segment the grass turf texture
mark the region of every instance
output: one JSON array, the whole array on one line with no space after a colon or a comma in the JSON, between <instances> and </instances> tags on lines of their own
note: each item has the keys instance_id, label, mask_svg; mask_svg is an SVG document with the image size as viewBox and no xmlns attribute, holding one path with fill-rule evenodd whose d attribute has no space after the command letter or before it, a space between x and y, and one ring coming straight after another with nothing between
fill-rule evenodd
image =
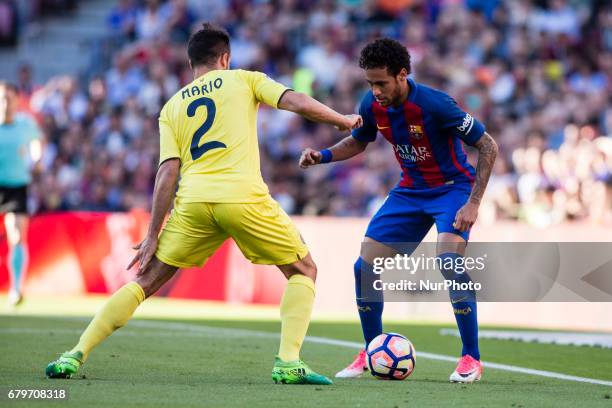
<instances>
[{"instance_id":1,"label":"grass turf texture","mask_svg":"<svg viewBox=\"0 0 612 408\"><path fill-rule=\"evenodd\" d=\"M49 317L0 316L0 351L3 355L0 389L67 388L69 392L68 406L129 407L143 406L206 407L231 406L265 407L287 405L294 407L425 407L429 406L536 407L591 406L612 407L612 387L567 381L486 369L482 382L471 385L449 384L448 376L454 367L451 363L418 358L419 350L450 355L456 355L460 347L458 338L439 336L440 326L390 325L385 329L407 335L416 344L417 364L415 372L408 380L401 382L379 381L368 375L356 380L336 380L333 386L284 386L272 384L270 373L279 340L240 332L209 331L204 326L211 327L245 329L278 333L279 322L203 321L184 322L202 329L193 331L149 327L138 324L139 320L119 331L96 350L76 377L70 380L50 380L43 377L46 364L73 344L86 324L86 320ZM546 345L482 339L481 350L485 360L612 381L611 351L597 348ZM337 346L305 343L302 356L316 371L330 376L350 362L357 350ZM358 325L351 323L312 323L309 335L356 341L360 338ZM16 407L63 406L67 403L18 401L7 403ZM4 406L8 401L4 395L0 400Z\"/></svg>"}]
</instances>

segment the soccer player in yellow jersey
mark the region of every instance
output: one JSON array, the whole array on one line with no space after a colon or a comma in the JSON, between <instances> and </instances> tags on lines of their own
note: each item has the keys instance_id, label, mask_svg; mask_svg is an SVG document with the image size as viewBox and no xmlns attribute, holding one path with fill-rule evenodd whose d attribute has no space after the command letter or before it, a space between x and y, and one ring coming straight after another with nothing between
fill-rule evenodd
<instances>
[{"instance_id":1,"label":"soccer player in yellow jersey","mask_svg":"<svg viewBox=\"0 0 612 408\"><path fill-rule=\"evenodd\" d=\"M68 378L79 369L92 349L128 321L137 307L174 275L178 268L202 265L228 237L232 237L245 256L254 263L276 265L289 281L279 307L282 324L280 347L272 372L273 382L291 384L332 384L328 378L313 371L299 358L299 352L308 328L315 292L316 267L298 231L288 216L271 197L260 173L256 118L258 107L262 102L275 108L292 111L312 120L333 125L342 130L350 130L361 126L362 120L358 115L342 115L306 95L292 91L261 73L230 69L230 38L224 30L205 23L203 28L192 36L188 45L189 62L194 74L194 81L180 90L164 106L159 116L160 138L160 163L155 184L151 221L146 238L136 248L138 253L128 267L139 264L136 278L113 294L82 334L77 345L47 366L46 375L53 378ZM179 183L171 216L162 231L162 225Z\"/></svg>"}]
</instances>

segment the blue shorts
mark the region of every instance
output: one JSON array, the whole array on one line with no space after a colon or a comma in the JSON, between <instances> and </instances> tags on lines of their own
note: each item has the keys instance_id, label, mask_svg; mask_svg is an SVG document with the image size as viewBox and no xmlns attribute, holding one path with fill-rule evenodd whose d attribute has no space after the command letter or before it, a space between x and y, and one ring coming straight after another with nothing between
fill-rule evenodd
<instances>
[{"instance_id":1,"label":"blue shorts","mask_svg":"<svg viewBox=\"0 0 612 408\"><path fill-rule=\"evenodd\" d=\"M467 241L469 237L469 231L461 232L452 226L457 212L468 200L471 190L471 185L467 183L459 183L423 190L418 190L401 187L393 188L382 206L373 217L369 224L365 235L379 242L386 243L397 243L401 242L412 243L421 242L434 223L439 233L447 232L459 235Z\"/></svg>"}]
</instances>

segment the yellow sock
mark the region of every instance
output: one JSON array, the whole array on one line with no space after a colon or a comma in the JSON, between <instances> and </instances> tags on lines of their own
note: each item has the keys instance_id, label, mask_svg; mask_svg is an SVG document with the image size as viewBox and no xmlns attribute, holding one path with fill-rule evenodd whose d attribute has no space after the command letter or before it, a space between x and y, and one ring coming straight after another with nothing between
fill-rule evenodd
<instances>
[{"instance_id":1,"label":"yellow sock","mask_svg":"<svg viewBox=\"0 0 612 408\"><path fill-rule=\"evenodd\" d=\"M125 325L132 316L137 307L144 301L145 297L144 291L140 285L135 282L130 282L116 291L96 315L82 334L78 343L70 352L82 351L84 361L91 350L99 344L109 336L116 330Z\"/></svg>"},{"instance_id":2,"label":"yellow sock","mask_svg":"<svg viewBox=\"0 0 612 408\"><path fill-rule=\"evenodd\" d=\"M315 296L315 286L313 280L303 275L293 275L289 280L281 301L280 309L282 326L281 327L281 338L278 356L285 362L299 360L299 353L309 325Z\"/></svg>"}]
</instances>

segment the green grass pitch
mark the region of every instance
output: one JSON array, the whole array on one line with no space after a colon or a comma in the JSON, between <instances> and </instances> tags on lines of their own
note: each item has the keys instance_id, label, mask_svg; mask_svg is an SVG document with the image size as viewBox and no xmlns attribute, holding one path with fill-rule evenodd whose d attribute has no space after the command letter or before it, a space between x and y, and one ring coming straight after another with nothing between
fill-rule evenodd
<instances>
[{"instance_id":1,"label":"green grass pitch","mask_svg":"<svg viewBox=\"0 0 612 408\"><path fill-rule=\"evenodd\" d=\"M368 375L356 380L336 380L333 386L290 386L273 384L270 375L274 355L278 345L279 322L233 321L165 321L136 319L109 339L93 353L77 377L69 380L49 380L44 377L44 369L47 363L72 345L88 321L81 318L0 316L0 350L2 357L0 389L67 388L70 394L67 402L9 401L2 395L0 405L10 407L74 406L85 407L277 407L415 407L465 406L478 407L612 407L612 387L582 383L508 372L495 369L485 369L482 382L471 385L449 384L447 378L454 367L452 363L418 357L419 350L454 356L459 352L459 339L439 335L440 326L418 325L389 325L386 329L404 334L412 340L417 350L417 365L414 374L403 382L380 381ZM547 345L493 340L481 340L483 360L612 381L612 351L598 348ZM351 348L306 342L301 356L316 370L330 376L349 362L357 350ZM355 341L361 339L357 323L321 323L312 323L308 335Z\"/></svg>"}]
</instances>

